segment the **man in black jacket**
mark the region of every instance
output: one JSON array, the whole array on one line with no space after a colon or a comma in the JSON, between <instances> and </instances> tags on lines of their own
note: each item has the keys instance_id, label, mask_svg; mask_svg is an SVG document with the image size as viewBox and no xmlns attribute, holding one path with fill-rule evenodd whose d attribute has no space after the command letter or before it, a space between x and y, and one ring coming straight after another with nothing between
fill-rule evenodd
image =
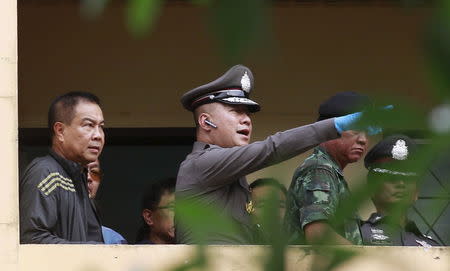
<instances>
[{"instance_id":1,"label":"man in black jacket","mask_svg":"<svg viewBox=\"0 0 450 271\"><path fill-rule=\"evenodd\" d=\"M82 92L70 92L55 99L50 106L48 116L48 124L52 137L52 146L50 152L47 156L34 159L25 171L20 181L20 233L21 243L103 243L100 218L88 195L86 179L86 165L96 160L102 151L104 143L104 134L103 129L104 121L99 99L93 94Z\"/></svg>"}]
</instances>

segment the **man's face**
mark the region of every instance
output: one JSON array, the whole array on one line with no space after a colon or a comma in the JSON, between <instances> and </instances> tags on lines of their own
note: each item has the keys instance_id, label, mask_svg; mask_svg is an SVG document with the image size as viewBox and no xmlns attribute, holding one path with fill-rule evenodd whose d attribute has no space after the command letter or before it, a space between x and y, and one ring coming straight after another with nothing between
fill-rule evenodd
<instances>
[{"instance_id":1,"label":"man's face","mask_svg":"<svg viewBox=\"0 0 450 271\"><path fill-rule=\"evenodd\" d=\"M352 163L356 162L362 158L367 149L368 141L366 134L363 132L349 130L342 133L341 138L334 140L336 144L335 143L336 154L335 154L339 161L347 163Z\"/></svg>"},{"instance_id":2,"label":"man's face","mask_svg":"<svg viewBox=\"0 0 450 271\"><path fill-rule=\"evenodd\" d=\"M215 109L211 114L211 120L218 127L211 130L211 137L214 141L213 144L223 147L228 147L241 146L249 144L252 130L252 124L248 107L244 105L230 105L219 103L214 103Z\"/></svg>"},{"instance_id":3,"label":"man's face","mask_svg":"<svg viewBox=\"0 0 450 271\"><path fill-rule=\"evenodd\" d=\"M88 164L87 167L88 167L87 182L88 188L89 198L95 198L98 189L101 182L101 173L98 160L95 160L97 161Z\"/></svg>"},{"instance_id":4,"label":"man's face","mask_svg":"<svg viewBox=\"0 0 450 271\"><path fill-rule=\"evenodd\" d=\"M265 209L267 211L267 204L275 204L278 208L278 217L281 222L284 218L286 209L286 197L284 193L280 189L270 185L262 185L253 188L251 192L252 202L254 208L252 214L252 218L255 223L260 223L262 220L262 215Z\"/></svg>"},{"instance_id":5,"label":"man's face","mask_svg":"<svg viewBox=\"0 0 450 271\"><path fill-rule=\"evenodd\" d=\"M374 195L373 200L376 206L390 207L394 204L401 204L405 206L410 206L416 200L418 196L417 185L415 180L411 180L410 181L411 177L393 177L382 182L381 185Z\"/></svg>"},{"instance_id":6,"label":"man's face","mask_svg":"<svg viewBox=\"0 0 450 271\"><path fill-rule=\"evenodd\" d=\"M80 101L75 108L74 116L70 124L63 124L64 128L62 135L62 148L65 158L84 165L96 161L102 150L104 143L104 134L103 129L104 121L102 111L98 105L90 102Z\"/></svg>"},{"instance_id":7,"label":"man's face","mask_svg":"<svg viewBox=\"0 0 450 271\"><path fill-rule=\"evenodd\" d=\"M174 214L175 194L167 191L163 193L163 194L157 208L152 215L152 219L153 225L150 225L151 229L151 232L168 243L174 243L175 237L174 218Z\"/></svg>"}]
</instances>

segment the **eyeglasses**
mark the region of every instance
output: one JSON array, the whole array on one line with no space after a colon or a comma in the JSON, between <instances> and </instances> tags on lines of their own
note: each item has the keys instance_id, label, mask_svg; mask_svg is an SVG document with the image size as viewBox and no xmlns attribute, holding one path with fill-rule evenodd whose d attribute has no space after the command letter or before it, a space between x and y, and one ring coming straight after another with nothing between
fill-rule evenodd
<instances>
[{"instance_id":1,"label":"eyeglasses","mask_svg":"<svg viewBox=\"0 0 450 271\"><path fill-rule=\"evenodd\" d=\"M92 180L93 181L99 182L101 181L103 177L103 173L97 168L93 168L95 169L88 169L88 175Z\"/></svg>"},{"instance_id":2,"label":"eyeglasses","mask_svg":"<svg viewBox=\"0 0 450 271\"><path fill-rule=\"evenodd\" d=\"M160 206L158 206L157 209L165 209L169 211L172 211L172 213L175 209L175 204L173 203L169 203L171 204Z\"/></svg>"}]
</instances>

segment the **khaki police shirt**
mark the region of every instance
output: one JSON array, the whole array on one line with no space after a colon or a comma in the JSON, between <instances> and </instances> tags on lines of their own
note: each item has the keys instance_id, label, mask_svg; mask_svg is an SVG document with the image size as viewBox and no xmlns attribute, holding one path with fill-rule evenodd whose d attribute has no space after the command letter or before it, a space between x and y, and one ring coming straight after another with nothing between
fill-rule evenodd
<instances>
[{"instance_id":1,"label":"khaki police shirt","mask_svg":"<svg viewBox=\"0 0 450 271\"><path fill-rule=\"evenodd\" d=\"M258 170L291 158L308 150L322 142L337 138L338 134L334 125L334 118L277 133L262 141L255 142L247 145L228 148L224 148L214 145L201 142L195 142L192 151L181 164L178 173L176 188L176 197L190 200L206 206L214 206L219 213L229 218L242 229L238 235L210 228L206 234L208 244L243 244L251 242L251 228L249 215L246 209L246 204L249 200L249 190L245 176ZM181 227L176 216L176 237L178 243L195 243L191 228L185 226ZM207 219L202 223L208 223Z\"/></svg>"}]
</instances>

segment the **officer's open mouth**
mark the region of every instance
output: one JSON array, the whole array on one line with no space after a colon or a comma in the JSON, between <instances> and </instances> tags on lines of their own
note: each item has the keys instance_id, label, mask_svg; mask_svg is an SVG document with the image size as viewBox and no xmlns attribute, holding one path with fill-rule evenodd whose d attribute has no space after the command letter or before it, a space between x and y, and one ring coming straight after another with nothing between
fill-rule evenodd
<instances>
[{"instance_id":1,"label":"officer's open mouth","mask_svg":"<svg viewBox=\"0 0 450 271\"><path fill-rule=\"evenodd\" d=\"M247 136L249 135L250 130L248 129L240 129L242 130L238 130L237 133L240 134Z\"/></svg>"}]
</instances>

